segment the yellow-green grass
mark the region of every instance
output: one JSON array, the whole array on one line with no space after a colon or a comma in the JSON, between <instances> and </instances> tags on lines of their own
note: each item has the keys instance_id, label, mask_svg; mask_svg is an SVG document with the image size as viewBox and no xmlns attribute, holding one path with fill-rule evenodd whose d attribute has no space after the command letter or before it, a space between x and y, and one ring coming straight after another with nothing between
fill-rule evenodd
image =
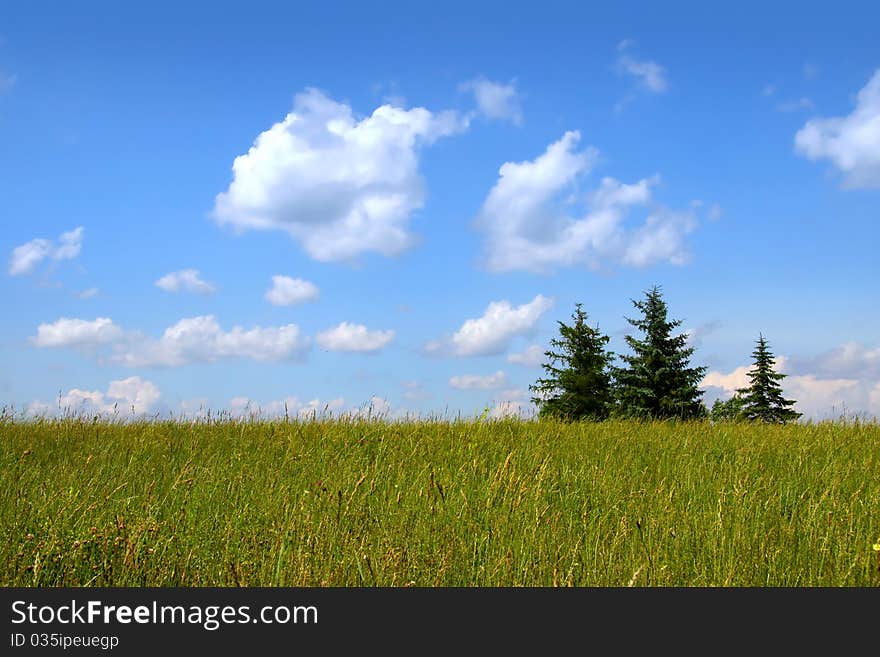
<instances>
[{"instance_id":1,"label":"yellow-green grass","mask_svg":"<svg viewBox=\"0 0 880 657\"><path fill-rule=\"evenodd\" d=\"M316 421L116 422L75 419L21 421L7 417L0 422L0 584L7 586L764 586L875 586L880 584L880 554L872 548L880 539L880 425L873 423L826 423L777 426L738 424L617 422L568 424L549 421L371 421L354 418Z\"/></svg>"}]
</instances>

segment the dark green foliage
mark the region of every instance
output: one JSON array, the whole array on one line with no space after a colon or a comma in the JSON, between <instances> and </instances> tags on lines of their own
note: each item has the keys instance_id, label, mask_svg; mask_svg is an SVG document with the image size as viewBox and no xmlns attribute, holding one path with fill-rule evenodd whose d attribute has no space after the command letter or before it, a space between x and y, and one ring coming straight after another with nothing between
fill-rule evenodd
<instances>
[{"instance_id":1,"label":"dark green foliage","mask_svg":"<svg viewBox=\"0 0 880 657\"><path fill-rule=\"evenodd\" d=\"M716 399L709 414L710 420L714 422L737 421L742 419L743 398L738 394L734 394L730 399L723 401Z\"/></svg>"},{"instance_id":2,"label":"dark green foliage","mask_svg":"<svg viewBox=\"0 0 880 657\"><path fill-rule=\"evenodd\" d=\"M703 393L698 387L706 371L706 367L689 367L689 361L695 349L687 346L687 333L673 335L672 331L681 325L681 320L668 320L666 303L658 286L654 286L642 301L633 301L634 306L642 313L642 317L635 319L626 318L628 322L644 334L643 340L627 334L625 338L633 353L621 357L627 366L614 370L620 415L647 419L689 419L705 417L707 411L701 399Z\"/></svg>"},{"instance_id":3,"label":"dark green foliage","mask_svg":"<svg viewBox=\"0 0 880 657\"><path fill-rule=\"evenodd\" d=\"M609 370L613 354L605 349L610 338L587 324L587 315L577 303L570 326L558 320L560 337L550 340L551 349L545 352L550 361L542 366L548 377L537 380L529 389L537 395L531 399L540 409L540 417L555 417L566 420L601 420L607 418L613 403L611 378Z\"/></svg>"},{"instance_id":4,"label":"dark green foliage","mask_svg":"<svg viewBox=\"0 0 880 657\"><path fill-rule=\"evenodd\" d=\"M760 335L753 353L754 367L749 373L750 386L736 390L742 400L742 417L749 420L780 424L797 420L802 415L790 408L797 402L783 398L780 381L787 376L774 370L774 358L764 337Z\"/></svg>"}]
</instances>

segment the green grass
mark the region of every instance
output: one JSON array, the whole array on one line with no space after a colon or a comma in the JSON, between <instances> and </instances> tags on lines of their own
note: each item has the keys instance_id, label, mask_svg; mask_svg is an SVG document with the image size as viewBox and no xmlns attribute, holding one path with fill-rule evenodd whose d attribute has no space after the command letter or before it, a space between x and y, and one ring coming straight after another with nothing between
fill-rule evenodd
<instances>
[{"instance_id":1,"label":"green grass","mask_svg":"<svg viewBox=\"0 0 880 657\"><path fill-rule=\"evenodd\" d=\"M880 538L880 424L830 423L778 426L613 422L571 425L547 421L453 421L389 422L348 419L302 422L114 422L79 419L23 421L0 419L0 584L7 586L629 586L875 586L880 584L880 554L871 548Z\"/></svg>"}]
</instances>

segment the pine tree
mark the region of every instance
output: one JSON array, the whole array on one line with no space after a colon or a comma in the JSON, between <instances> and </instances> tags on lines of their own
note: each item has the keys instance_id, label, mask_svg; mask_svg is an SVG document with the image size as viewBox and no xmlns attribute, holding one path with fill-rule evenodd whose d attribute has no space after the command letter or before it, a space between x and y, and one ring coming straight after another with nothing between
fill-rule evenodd
<instances>
[{"instance_id":1,"label":"pine tree","mask_svg":"<svg viewBox=\"0 0 880 657\"><path fill-rule=\"evenodd\" d=\"M774 358L765 339L761 333L753 351L754 367L748 374L750 382L750 386L736 390L743 403L741 414L744 419L783 424L792 421L796 421L802 414L790 409L797 402L783 398L780 382L787 375L774 371Z\"/></svg>"},{"instance_id":2,"label":"pine tree","mask_svg":"<svg viewBox=\"0 0 880 657\"><path fill-rule=\"evenodd\" d=\"M642 314L642 318L626 320L645 335L643 340L627 334L625 339L633 354L621 356L627 367L614 369L618 397L619 411L622 415L647 419L666 419L670 418L689 419L704 417L707 412L701 398L703 393L698 387L706 371L706 367L689 367L689 361L694 351L694 347L687 347L687 333L671 334L683 322L667 319L667 305L658 286L654 286L642 301L633 300L634 305Z\"/></svg>"},{"instance_id":3,"label":"pine tree","mask_svg":"<svg viewBox=\"0 0 880 657\"><path fill-rule=\"evenodd\" d=\"M580 419L601 420L608 417L613 402L611 377L609 369L614 354L604 349L610 338L587 324L587 315L582 308L582 304L577 304L570 326L558 320L560 337L550 340L551 349L544 353L550 361L542 366L548 377L539 379L529 389L536 394L531 400L540 408L540 417L551 416L571 421Z\"/></svg>"},{"instance_id":4,"label":"pine tree","mask_svg":"<svg viewBox=\"0 0 880 657\"><path fill-rule=\"evenodd\" d=\"M742 420L743 397L737 392L729 399L725 401L718 399L715 400L709 413L709 419L714 422L735 421Z\"/></svg>"}]
</instances>

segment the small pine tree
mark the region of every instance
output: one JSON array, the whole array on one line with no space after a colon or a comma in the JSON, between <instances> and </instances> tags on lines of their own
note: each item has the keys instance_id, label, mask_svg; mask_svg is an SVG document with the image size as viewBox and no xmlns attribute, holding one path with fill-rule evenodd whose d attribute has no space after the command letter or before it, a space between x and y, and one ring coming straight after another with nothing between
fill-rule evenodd
<instances>
[{"instance_id":1,"label":"small pine tree","mask_svg":"<svg viewBox=\"0 0 880 657\"><path fill-rule=\"evenodd\" d=\"M748 373L750 386L736 390L742 399L742 417L748 420L782 424L797 420L802 414L790 409L797 402L783 398L780 382L787 375L774 371L774 358L764 337L760 335L753 352L754 368Z\"/></svg>"},{"instance_id":2,"label":"small pine tree","mask_svg":"<svg viewBox=\"0 0 880 657\"><path fill-rule=\"evenodd\" d=\"M743 398L738 394L734 394L730 399L723 401L716 399L713 404L708 418L713 422L736 421L742 419Z\"/></svg>"},{"instance_id":3,"label":"small pine tree","mask_svg":"<svg viewBox=\"0 0 880 657\"><path fill-rule=\"evenodd\" d=\"M609 370L613 354L605 349L610 337L600 333L597 327L593 328L587 324L587 315L578 302L570 326L558 320L560 337L550 340L551 349L543 353L550 361L542 366L548 377L539 379L528 388L536 395L531 399L539 408L539 416L544 417L550 416L570 421L585 419L600 420L607 418L613 403L611 376Z\"/></svg>"},{"instance_id":4,"label":"small pine tree","mask_svg":"<svg viewBox=\"0 0 880 657\"><path fill-rule=\"evenodd\" d=\"M644 333L644 340L628 335L624 338L634 354L621 356L627 366L614 371L618 397L619 411L622 415L647 419L692 419L705 417L707 410L701 399L704 392L697 388L706 371L706 367L689 367L689 361L695 349L687 346L687 334L672 335L672 331L682 324L681 320L668 320L666 303L658 286L654 286L643 301L633 301L634 306L643 314L639 319L626 318L629 323Z\"/></svg>"}]
</instances>

